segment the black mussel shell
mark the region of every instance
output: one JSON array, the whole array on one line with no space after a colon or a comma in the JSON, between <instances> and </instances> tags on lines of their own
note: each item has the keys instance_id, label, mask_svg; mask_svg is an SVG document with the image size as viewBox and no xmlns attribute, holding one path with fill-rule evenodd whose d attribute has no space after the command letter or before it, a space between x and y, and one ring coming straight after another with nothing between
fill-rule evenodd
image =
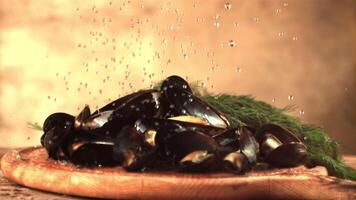
<instances>
[{"instance_id":1,"label":"black mussel shell","mask_svg":"<svg viewBox=\"0 0 356 200\"><path fill-rule=\"evenodd\" d=\"M262 158L267 162L272 165L278 167L292 167L304 164L306 158L307 152L306 147L301 141L301 140L288 130L278 125L272 124L266 124L261 127L256 133L256 138L260 145L260 150Z\"/></svg>"},{"instance_id":2,"label":"black mussel shell","mask_svg":"<svg viewBox=\"0 0 356 200\"><path fill-rule=\"evenodd\" d=\"M176 75L174 75L167 78L162 82L160 90L162 94L160 100L162 109L159 111L161 111L160 116L162 118L168 118L174 116L179 116L180 114L177 110L173 108L173 106L168 100L164 94L170 89L174 87L174 88L178 88L183 90L189 93L192 93L192 91L187 81L186 81L182 78Z\"/></svg>"},{"instance_id":3,"label":"black mussel shell","mask_svg":"<svg viewBox=\"0 0 356 200\"><path fill-rule=\"evenodd\" d=\"M165 91L169 89L174 87L179 88L186 91L190 93L192 93L192 91L187 81L180 77L181 76L174 75L166 78L162 83L161 87L161 91Z\"/></svg>"},{"instance_id":4,"label":"black mussel shell","mask_svg":"<svg viewBox=\"0 0 356 200\"><path fill-rule=\"evenodd\" d=\"M217 143L210 137L200 132L187 130L187 131L179 132L175 134L171 135L171 137L167 138L164 144L167 158L171 160L178 165L179 169L186 171L207 170L211 167L214 167L214 163L216 163L216 155L215 155L219 148Z\"/></svg>"},{"instance_id":5,"label":"black mussel shell","mask_svg":"<svg viewBox=\"0 0 356 200\"><path fill-rule=\"evenodd\" d=\"M231 152L226 155L223 159L223 164L226 170L233 173L239 174L247 171L251 168L246 156L240 152L238 151L234 151L236 152Z\"/></svg>"},{"instance_id":6,"label":"black mussel shell","mask_svg":"<svg viewBox=\"0 0 356 200\"><path fill-rule=\"evenodd\" d=\"M137 97L144 93L145 93L149 91L156 91L154 90L140 90L140 91L129 94L117 99L114 101L113 101L101 108L92 113L92 115L95 115L99 113L107 111L111 111L115 110L121 106L125 104L132 99Z\"/></svg>"},{"instance_id":7,"label":"black mussel shell","mask_svg":"<svg viewBox=\"0 0 356 200\"><path fill-rule=\"evenodd\" d=\"M168 117L184 115L189 115L197 117L202 119L209 123L210 125L222 128L228 128L230 125L226 117L221 113L207 103L202 100L198 97L189 92L177 87L173 87L163 91L164 99L165 97L169 105L165 105L162 109L164 112L163 117Z\"/></svg>"},{"instance_id":8,"label":"black mussel shell","mask_svg":"<svg viewBox=\"0 0 356 200\"><path fill-rule=\"evenodd\" d=\"M225 169L231 172L239 174L239 173L243 173L251 169L255 165L257 161L258 149L258 144L249 128L245 127L239 127L241 128L231 129L220 135L214 138L220 143L228 143L223 145L227 145L232 148L238 146L238 150L231 151L224 155L223 162Z\"/></svg>"},{"instance_id":9,"label":"black mussel shell","mask_svg":"<svg viewBox=\"0 0 356 200\"><path fill-rule=\"evenodd\" d=\"M257 161L257 156L259 152L259 147L257 142L253 135L253 133L246 127L242 127L238 129L239 134L240 152L246 157L250 166L253 166Z\"/></svg>"},{"instance_id":10,"label":"black mussel shell","mask_svg":"<svg viewBox=\"0 0 356 200\"><path fill-rule=\"evenodd\" d=\"M212 126L180 121L168 119L159 119L147 118L145 119L140 119L136 121L134 126L141 135L145 135L148 130L152 130L156 131L153 139L156 145L159 145L164 143L166 139L178 133L186 131L197 131L201 133L209 136L213 136L218 135L227 130L222 128Z\"/></svg>"},{"instance_id":11,"label":"black mussel shell","mask_svg":"<svg viewBox=\"0 0 356 200\"><path fill-rule=\"evenodd\" d=\"M65 159L66 157L62 150L62 145L65 138L70 134L71 130L69 129L65 129L64 127L60 126L56 126L46 132L43 136L42 144L45 148L47 151L49 157L53 159Z\"/></svg>"},{"instance_id":12,"label":"black mussel shell","mask_svg":"<svg viewBox=\"0 0 356 200\"><path fill-rule=\"evenodd\" d=\"M160 93L155 90L144 90L146 91L141 91L130 98L124 98L127 100L124 102L120 101L121 104L116 106L114 110L109 110L103 109L103 112L98 112L89 117L82 125L82 130L95 130L95 132L108 135L113 138L117 138L117 134L125 125L133 126L136 120L140 118L152 118L157 116L160 107L159 104L159 99Z\"/></svg>"},{"instance_id":13,"label":"black mussel shell","mask_svg":"<svg viewBox=\"0 0 356 200\"><path fill-rule=\"evenodd\" d=\"M142 135L139 134L135 128L129 126L125 126L120 132L118 136L115 141L113 152L114 159L124 168L129 171L136 171L140 170L149 165L151 161L153 161L154 154L156 150L156 148L149 146L144 143Z\"/></svg>"},{"instance_id":14,"label":"black mussel shell","mask_svg":"<svg viewBox=\"0 0 356 200\"><path fill-rule=\"evenodd\" d=\"M76 132L68 135L64 142L62 147L64 152L68 158L73 164L88 167L107 166L111 166L117 164L113 158L112 151L113 153L114 140L108 137L101 135L91 133L91 134L82 131L80 132Z\"/></svg>"},{"instance_id":15,"label":"black mussel shell","mask_svg":"<svg viewBox=\"0 0 356 200\"><path fill-rule=\"evenodd\" d=\"M44 138L47 132L53 128L54 127L61 127L65 129L72 129L74 124L74 119L75 117L69 114L60 112L58 113L54 113L48 116L44 122L43 127L44 134L42 135L41 140L41 144L44 145Z\"/></svg>"},{"instance_id":16,"label":"black mussel shell","mask_svg":"<svg viewBox=\"0 0 356 200\"><path fill-rule=\"evenodd\" d=\"M214 139L220 146L225 147L229 147L235 150L237 150L240 148L240 144L239 140L240 134L239 129L235 128L231 128L229 129L225 129L225 130L220 132L220 133L213 136Z\"/></svg>"},{"instance_id":17,"label":"black mussel shell","mask_svg":"<svg viewBox=\"0 0 356 200\"><path fill-rule=\"evenodd\" d=\"M91 114L90 109L88 105L86 105L82 111L75 117L74 127L76 128L80 128L86 121L90 116Z\"/></svg>"},{"instance_id":18,"label":"black mussel shell","mask_svg":"<svg viewBox=\"0 0 356 200\"><path fill-rule=\"evenodd\" d=\"M217 158L216 154L201 150L197 150L190 153L185 156L179 161L179 165L178 166L180 171L188 171L192 172L197 171L207 171L215 169L215 167L218 167Z\"/></svg>"}]
</instances>

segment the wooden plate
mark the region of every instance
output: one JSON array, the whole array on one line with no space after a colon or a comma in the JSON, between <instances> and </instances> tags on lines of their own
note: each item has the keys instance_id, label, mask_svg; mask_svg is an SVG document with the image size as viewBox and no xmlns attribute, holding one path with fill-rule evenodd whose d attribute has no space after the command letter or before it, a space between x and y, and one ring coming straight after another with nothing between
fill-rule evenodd
<instances>
[{"instance_id":1,"label":"wooden plate","mask_svg":"<svg viewBox=\"0 0 356 200\"><path fill-rule=\"evenodd\" d=\"M38 147L36 148L28 148L20 150L14 150L4 155L1 161L1 168L5 177L19 184L29 187L47 191L65 194L82 196L87 197L131 199L230 199L262 198L265 199L271 198L284 199L336 199L343 198L352 199L356 198L356 183L351 181L347 181L334 178L327 176L325 168L319 167L312 169L307 169L303 167L294 168L254 172L249 173L243 176L238 176L231 174L222 173L214 174L195 174L173 173L164 172L158 173L129 173L118 167L114 168L98 168L94 169L80 168L76 167L69 163L58 162L48 159L46 152L43 148Z\"/></svg>"}]
</instances>

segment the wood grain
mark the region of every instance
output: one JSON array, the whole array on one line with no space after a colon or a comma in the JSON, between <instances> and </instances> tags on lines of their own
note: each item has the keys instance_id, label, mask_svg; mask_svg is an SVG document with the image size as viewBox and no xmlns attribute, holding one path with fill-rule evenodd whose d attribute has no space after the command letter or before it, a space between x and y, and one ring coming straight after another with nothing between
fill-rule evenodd
<instances>
[{"instance_id":1,"label":"wood grain","mask_svg":"<svg viewBox=\"0 0 356 200\"><path fill-rule=\"evenodd\" d=\"M42 148L28 148L21 150L14 150L5 154L1 161L1 168L5 177L21 185L33 188L57 193L90 197L118 199L199 199L255 199L259 198L270 199L356 199L356 182L342 180L327 176L325 168L319 167L312 169L307 169L303 167L294 168L252 172L242 176L238 176L224 173L208 174L160 173L128 173L118 167L114 168L100 168L94 169L78 168L69 163L61 163L47 159L46 151Z\"/></svg>"}]
</instances>

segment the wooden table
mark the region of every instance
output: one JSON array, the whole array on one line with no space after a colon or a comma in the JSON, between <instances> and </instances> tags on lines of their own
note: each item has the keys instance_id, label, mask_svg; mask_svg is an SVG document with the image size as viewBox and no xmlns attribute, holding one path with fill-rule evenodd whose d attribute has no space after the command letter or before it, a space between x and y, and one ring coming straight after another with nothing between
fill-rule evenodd
<instances>
[{"instance_id":1,"label":"wooden table","mask_svg":"<svg viewBox=\"0 0 356 200\"><path fill-rule=\"evenodd\" d=\"M24 187L9 181L2 175L1 170L0 172L0 198L1 200L10 199L30 199L39 200L46 199L52 200L57 199L55 200L68 199L85 199L85 198L63 195L46 192L41 191ZM349 156L344 156L344 159L346 163L355 168L356 168L356 156L352 156L348 155ZM0 154L2 154L7 151L9 150L7 149L0 149ZM352 188L353 191L356 188Z\"/></svg>"}]
</instances>

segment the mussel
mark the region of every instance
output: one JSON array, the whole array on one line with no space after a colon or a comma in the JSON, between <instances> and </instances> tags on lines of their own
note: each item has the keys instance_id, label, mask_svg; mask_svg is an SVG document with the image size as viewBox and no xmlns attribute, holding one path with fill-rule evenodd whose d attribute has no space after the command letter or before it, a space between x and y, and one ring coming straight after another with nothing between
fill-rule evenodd
<instances>
[{"instance_id":1,"label":"mussel","mask_svg":"<svg viewBox=\"0 0 356 200\"><path fill-rule=\"evenodd\" d=\"M293 133L286 129L278 125L274 124L264 124L256 133L256 138L260 145L261 158L270 164L277 167L292 167L304 164L307 152L306 147Z\"/></svg>"},{"instance_id":2,"label":"mussel","mask_svg":"<svg viewBox=\"0 0 356 200\"><path fill-rule=\"evenodd\" d=\"M66 130L68 130L72 129L74 125L74 121L75 117L71 115L66 113L58 112L59 113L54 113L48 116L44 122L43 125L43 131L44 133L41 138L41 144L44 145L44 139L48 131L55 127L60 127Z\"/></svg>"},{"instance_id":3,"label":"mussel","mask_svg":"<svg viewBox=\"0 0 356 200\"><path fill-rule=\"evenodd\" d=\"M78 116L76 119L76 127L88 131L93 131L96 133L105 134L110 136L115 139L121 128L128 125L132 126L135 121L139 118L152 118L158 116L159 106L159 97L160 93L155 90L145 90L136 93L133 95L129 95L121 98L105 106L101 109L99 111L95 111L92 115L88 116L87 113L90 113L89 108L85 107L83 111ZM84 117L82 117L84 113Z\"/></svg>"},{"instance_id":4,"label":"mussel","mask_svg":"<svg viewBox=\"0 0 356 200\"><path fill-rule=\"evenodd\" d=\"M163 117L170 117L184 115L196 116L204 120L213 126L224 128L231 126L229 122L225 116L214 108L193 94L190 88L186 82L176 76L172 77L167 77L168 81L164 81L161 87L163 106L164 113Z\"/></svg>"},{"instance_id":5,"label":"mussel","mask_svg":"<svg viewBox=\"0 0 356 200\"><path fill-rule=\"evenodd\" d=\"M129 126L125 126L120 132L116 139L113 151L113 155L115 160L124 168L129 171L135 171L140 170L146 166L148 166L153 157L156 150L155 146L151 146L144 143L143 135L140 135L138 131L134 128Z\"/></svg>"},{"instance_id":6,"label":"mussel","mask_svg":"<svg viewBox=\"0 0 356 200\"><path fill-rule=\"evenodd\" d=\"M114 140L109 137L91 133L91 135L83 131L77 131L69 135L65 138L62 145L63 153L67 156L69 161L70 161L74 164L81 166L91 167L100 166L112 166L117 165L117 163L113 156Z\"/></svg>"},{"instance_id":7,"label":"mussel","mask_svg":"<svg viewBox=\"0 0 356 200\"><path fill-rule=\"evenodd\" d=\"M233 133L235 133L237 138L235 142L233 143L237 142L238 144L239 149L237 151L233 151L227 154L224 158L224 165L226 169L232 172L236 173L240 173L245 172L249 170L256 164L257 160L258 148L258 144L254 137L253 138L253 133L246 127L242 127L237 129L233 129Z\"/></svg>"},{"instance_id":8,"label":"mussel","mask_svg":"<svg viewBox=\"0 0 356 200\"><path fill-rule=\"evenodd\" d=\"M178 76L170 76L162 82L160 91L152 89L139 91L120 98L91 113L91 111L87 104L76 117L65 113L54 113L45 120L43 127L44 133L41 138L41 143L47 151L50 158L57 160L67 160L77 165L86 167L105 166L120 166L129 171L138 171L148 169L160 169L162 165L175 170L186 171L195 171L226 170L238 174L251 170L258 161L263 161L277 167L291 167L303 164L306 154L306 147L293 133L277 125L271 124L264 125L256 131L249 127L232 127L225 115L194 94L188 83L182 78Z\"/></svg>"}]
</instances>

